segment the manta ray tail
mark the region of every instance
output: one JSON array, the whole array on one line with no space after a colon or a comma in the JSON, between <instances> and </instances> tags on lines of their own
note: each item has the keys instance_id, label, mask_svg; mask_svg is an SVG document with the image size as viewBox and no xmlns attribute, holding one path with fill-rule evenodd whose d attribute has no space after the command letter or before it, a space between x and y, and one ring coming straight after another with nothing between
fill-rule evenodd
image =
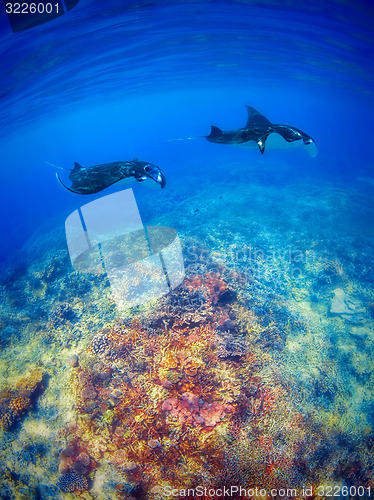
<instances>
[{"instance_id":1,"label":"manta ray tail","mask_svg":"<svg viewBox=\"0 0 374 500\"><path fill-rule=\"evenodd\" d=\"M43 162L55 168L63 170L72 171L72 169L70 169L63 167L57 166L47 161L45 161Z\"/></svg>"},{"instance_id":2,"label":"manta ray tail","mask_svg":"<svg viewBox=\"0 0 374 500\"><path fill-rule=\"evenodd\" d=\"M205 136L199 136L197 137L191 137L181 138L167 139L167 142L180 141L189 140L193 140L198 139L205 138Z\"/></svg>"}]
</instances>

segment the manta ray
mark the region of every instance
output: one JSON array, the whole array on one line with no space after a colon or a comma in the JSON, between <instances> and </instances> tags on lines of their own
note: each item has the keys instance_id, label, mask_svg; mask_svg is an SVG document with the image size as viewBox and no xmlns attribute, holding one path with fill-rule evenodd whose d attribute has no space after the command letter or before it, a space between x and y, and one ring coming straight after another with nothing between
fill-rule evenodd
<instances>
[{"instance_id":1,"label":"manta ray","mask_svg":"<svg viewBox=\"0 0 374 500\"><path fill-rule=\"evenodd\" d=\"M66 186L56 172L56 176L61 185L66 189L77 194L92 194L97 193L114 184L122 180L129 178L135 178L136 181L141 182L147 179L151 179L164 188L166 184L166 179L160 168L150 163L135 159L131 161L121 161L91 166L84 168L78 163L74 163L74 169L65 169L70 171L69 178L72 183L70 187Z\"/></svg>"},{"instance_id":2,"label":"manta ray","mask_svg":"<svg viewBox=\"0 0 374 500\"><path fill-rule=\"evenodd\" d=\"M250 106L246 106L248 114L248 119L244 128L228 131L223 131L219 128L215 126L211 126L211 131L210 135L204 137L211 142L223 144L230 144L249 147L257 145L263 155L266 143L267 148L283 148L299 146L303 146L312 157L315 157L317 153L317 147L314 139L304 132L293 126L271 123L266 117Z\"/></svg>"}]
</instances>

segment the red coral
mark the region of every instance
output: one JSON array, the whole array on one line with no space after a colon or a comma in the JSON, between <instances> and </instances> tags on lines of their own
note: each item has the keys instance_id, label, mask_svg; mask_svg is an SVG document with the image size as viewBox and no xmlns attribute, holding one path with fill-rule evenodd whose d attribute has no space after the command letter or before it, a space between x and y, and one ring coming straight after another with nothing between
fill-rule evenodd
<instances>
[{"instance_id":1,"label":"red coral","mask_svg":"<svg viewBox=\"0 0 374 500\"><path fill-rule=\"evenodd\" d=\"M187 288L192 289L199 290L203 290L207 293L210 303L212 304L216 303L220 294L227 289L225 282L218 278L212 273L202 276L195 276L191 279L185 282Z\"/></svg>"}]
</instances>

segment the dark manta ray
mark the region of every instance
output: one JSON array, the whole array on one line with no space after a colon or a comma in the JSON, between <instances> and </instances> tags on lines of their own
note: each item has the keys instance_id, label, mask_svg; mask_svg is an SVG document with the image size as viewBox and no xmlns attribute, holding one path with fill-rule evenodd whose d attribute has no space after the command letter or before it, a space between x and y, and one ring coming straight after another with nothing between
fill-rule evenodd
<instances>
[{"instance_id":1,"label":"dark manta ray","mask_svg":"<svg viewBox=\"0 0 374 500\"><path fill-rule=\"evenodd\" d=\"M217 127L211 126L211 132L209 136L205 136L208 141L217 143L250 146L254 145L253 142L257 145L263 154L265 149L265 144L271 148L281 148L297 146L304 146L311 156L315 157L317 153L317 149L315 141L308 135L295 127L286 125L276 124L272 124L269 120L256 110L250 106L246 106L248 113L248 119L245 127L243 128L231 131L223 131Z\"/></svg>"},{"instance_id":2,"label":"dark manta ray","mask_svg":"<svg viewBox=\"0 0 374 500\"><path fill-rule=\"evenodd\" d=\"M141 182L149 178L153 180L163 188L166 186L166 179L160 168L147 162L136 160L131 161L123 161L104 164L84 168L76 162L74 165L74 169L70 170L69 178L72 183L70 187L65 186L56 172L56 176L62 186L68 190L77 194L93 194L101 191L115 183L125 179L133 177L137 181Z\"/></svg>"}]
</instances>

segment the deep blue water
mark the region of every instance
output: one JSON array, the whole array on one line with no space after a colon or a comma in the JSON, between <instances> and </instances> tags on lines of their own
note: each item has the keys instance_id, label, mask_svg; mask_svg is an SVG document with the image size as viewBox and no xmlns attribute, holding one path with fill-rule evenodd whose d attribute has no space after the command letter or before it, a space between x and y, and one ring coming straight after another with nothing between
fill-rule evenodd
<instances>
[{"instance_id":1,"label":"deep blue water","mask_svg":"<svg viewBox=\"0 0 374 500\"><path fill-rule=\"evenodd\" d=\"M52 217L58 225L81 200L61 189L46 161L69 168L78 160L83 166L136 157L158 164L164 170L170 191L174 182L183 183L184 174L195 172L196 187L211 173L217 161L243 162L243 168L256 163L277 169L277 161L286 163L294 176L332 176L339 181L372 175L372 135L374 59L374 11L371 2L216 2L98 2L83 0L72 10L59 19L13 35L3 9L1 13L1 162L2 258L23 246L32 232ZM311 159L301 151L268 151L262 158L256 150L245 151L208 143L204 140L167 142L175 138L207 135L212 124L228 129L244 126L246 119L244 104L253 105L273 122L292 124L314 137L319 147L317 159ZM166 190L153 196L169 196Z\"/></svg>"}]
</instances>

